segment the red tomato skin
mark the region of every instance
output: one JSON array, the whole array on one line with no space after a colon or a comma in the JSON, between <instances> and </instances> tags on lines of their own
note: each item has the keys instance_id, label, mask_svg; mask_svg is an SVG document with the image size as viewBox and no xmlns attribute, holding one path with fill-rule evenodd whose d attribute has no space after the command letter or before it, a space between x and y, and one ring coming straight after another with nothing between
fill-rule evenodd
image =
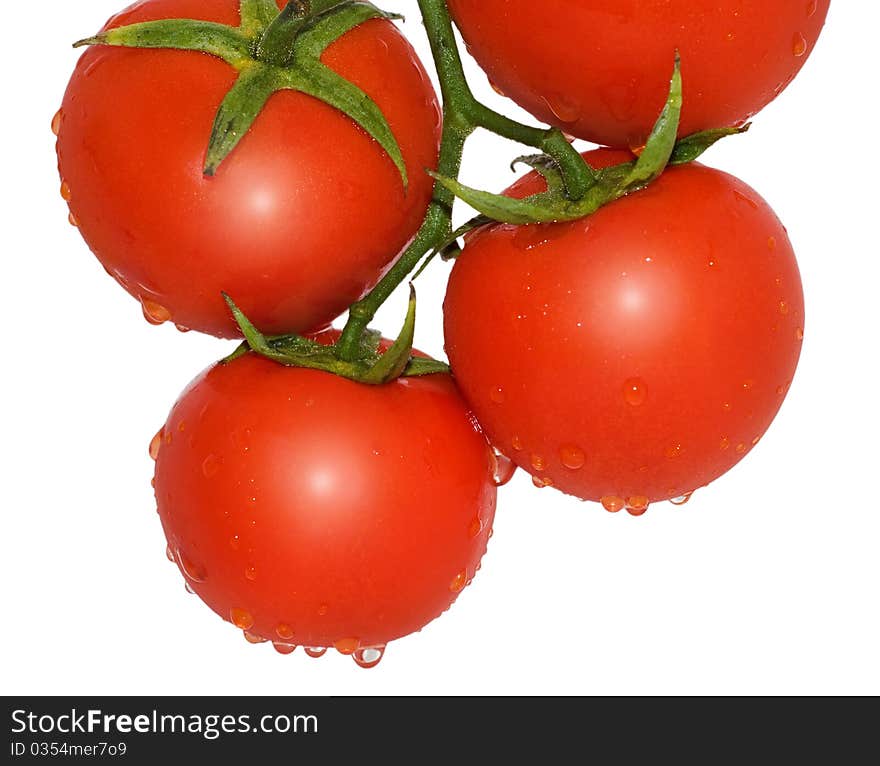
<instances>
[{"instance_id":1,"label":"red tomato skin","mask_svg":"<svg viewBox=\"0 0 880 766\"><path fill-rule=\"evenodd\" d=\"M765 201L743 182L722 172L696 164L670 169L648 189L628 196L577 222L520 227L496 224L474 232L454 268L444 306L447 349L457 383L492 443L521 467L553 487L586 500L645 498L652 502L679 497L705 485L727 472L753 448L773 420L793 379L803 340L804 306L799 270L785 229ZM539 192L543 184L533 173L508 191L513 197ZM597 166L627 158L624 153L603 151L584 155Z\"/></svg>"},{"instance_id":2,"label":"red tomato skin","mask_svg":"<svg viewBox=\"0 0 880 766\"><path fill-rule=\"evenodd\" d=\"M373 19L334 42L323 55L324 63L370 95L385 114L402 149L409 175L409 189L405 192L399 173L385 152L354 121L312 97L286 90L273 95L251 129L211 179L203 175L205 154L216 111L237 75L224 61L195 52L92 47L80 58L63 99L58 145L59 171L67 189L71 213L87 243L110 274L146 306L154 321L165 320L220 337L240 336L220 295L226 290L262 331L269 333L304 332L325 326L373 286L418 230L432 194L432 182L424 169L436 166L441 123L439 107L429 79L408 42L391 23ZM109 20L110 27L163 18L188 17L238 25L237 0L145 0Z\"/></svg>"},{"instance_id":3,"label":"red tomato skin","mask_svg":"<svg viewBox=\"0 0 880 766\"><path fill-rule=\"evenodd\" d=\"M644 145L667 97L675 49L681 52L684 101L680 134L743 123L772 101L795 78L815 46L826 17L830 0L546 0L540 3L540 24L529 23L537 14L532 0L450 0L450 8L471 52L497 88L541 120L579 138L606 145L635 148Z\"/></svg>"},{"instance_id":4,"label":"red tomato skin","mask_svg":"<svg viewBox=\"0 0 880 766\"><path fill-rule=\"evenodd\" d=\"M323 372L284 367L251 354L230 364L213 366L195 380L176 403L159 437L155 487L160 517L172 552L193 590L219 615L253 634L275 642L318 647L378 646L418 630L446 610L477 571L491 532L497 492L493 480L494 457L447 374L399 381L380 387L363 386Z\"/></svg>"}]
</instances>

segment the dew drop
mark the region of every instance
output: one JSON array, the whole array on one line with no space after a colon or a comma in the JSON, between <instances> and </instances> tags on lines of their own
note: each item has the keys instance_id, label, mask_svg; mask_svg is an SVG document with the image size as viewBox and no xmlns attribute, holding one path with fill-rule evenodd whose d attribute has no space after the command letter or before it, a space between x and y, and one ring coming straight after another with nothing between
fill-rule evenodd
<instances>
[{"instance_id":1,"label":"dew drop","mask_svg":"<svg viewBox=\"0 0 880 766\"><path fill-rule=\"evenodd\" d=\"M624 509L625 505L626 505L623 499L617 496L611 495L602 497L600 502L604 509L610 513L617 513Z\"/></svg>"},{"instance_id":2,"label":"dew drop","mask_svg":"<svg viewBox=\"0 0 880 766\"><path fill-rule=\"evenodd\" d=\"M505 97L507 96L502 89L492 81L490 79L489 83L493 91L500 96Z\"/></svg>"},{"instance_id":3,"label":"dew drop","mask_svg":"<svg viewBox=\"0 0 880 766\"><path fill-rule=\"evenodd\" d=\"M816 13L818 9L818 0L810 0L807 4L807 18L812 18Z\"/></svg>"},{"instance_id":4,"label":"dew drop","mask_svg":"<svg viewBox=\"0 0 880 766\"><path fill-rule=\"evenodd\" d=\"M800 327L798 327L795 332L795 336L798 341L803 341L804 337L804 329Z\"/></svg>"},{"instance_id":5,"label":"dew drop","mask_svg":"<svg viewBox=\"0 0 880 766\"><path fill-rule=\"evenodd\" d=\"M70 201L72 197L72 193L69 185L66 181L62 181L60 188L60 194L63 200Z\"/></svg>"},{"instance_id":6,"label":"dew drop","mask_svg":"<svg viewBox=\"0 0 880 766\"><path fill-rule=\"evenodd\" d=\"M163 306L153 301L141 298L141 300L144 317L150 324L157 325L163 324L171 319L171 313Z\"/></svg>"},{"instance_id":7,"label":"dew drop","mask_svg":"<svg viewBox=\"0 0 880 766\"><path fill-rule=\"evenodd\" d=\"M541 489L554 486L554 481L548 477L544 477L532 476L532 483L536 488Z\"/></svg>"},{"instance_id":8,"label":"dew drop","mask_svg":"<svg viewBox=\"0 0 880 766\"><path fill-rule=\"evenodd\" d=\"M483 529L483 523L481 519L477 516L470 524L468 528L468 535L471 540L479 536Z\"/></svg>"},{"instance_id":9,"label":"dew drop","mask_svg":"<svg viewBox=\"0 0 880 766\"><path fill-rule=\"evenodd\" d=\"M750 206L751 208L756 209L758 208L758 203L746 194L742 192L737 189L733 192L738 201L742 202Z\"/></svg>"},{"instance_id":10,"label":"dew drop","mask_svg":"<svg viewBox=\"0 0 880 766\"><path fill-rule=\"evenodd\" d=\"M631 378L624 382L623 393L625 401L631 406L636 407L642 406L647 401L647 386L641 378Z\"/></svg>"},{"instance_id":11,"label":"dew drop","mask_svg":"<svg viewBox=\"0 0 880 766\"><path fill-rule=\"evenodd\" d=\"M629 514L633 516L639 516L644 515L647 511L650 503L649 498L645 496L636 495L629 498L626 503L626 509Z\"/></svg>"},{"instance_id":12,"label":"dew drop","mask_svg":"<svg viewBox=\"0 0 880 766\"><path fill-rule=\"evenodd\" d=\"M511 440L511 444L512 448L516 451L521 451L524 449L524 445L520 437L514 436Z\"/></svg>"},{"instance_id":13,"label":"dew drop","mask_svg":"<svg viewBox=\"0 0 880 766\"><path fill-rule=\"evenodd\" d=\"M355 653L359 647L359 639L355 638L346 638L337 641L334 643L334 647L339 653L347 656Z\"/></svg>"},{"instance_id":14,"label":"dew drop","mask_svg":"<svg viewBox=\"0 0 880 766\"><path fill-rule=\"evenodd\" d=\"M230 621L237 627L243 630L250 630L254 624L254 618L248 611L238 608L232 608L230 611Z\"/></svg>"},{"instance_id":15,"label":"dew drop","mask_svg":"<svg viewBox=\"0 0 880 766\"><path fill-rule=\"evenodd\" d=\"M51 130L53 134L57 137L60 133L61 124L63 117L63 112L60 108L55 114L52 119L51 124Z\"/></svg>"},{"instance_id":16,"label":"dew drop","mask_svg":"<svg viewBox=\"0 0 880 766\"><path fill-rule=\"evenodd\" d=\"M329 606L326 604L321 604L317 610L317 614L322 617L327 615L329 612Z\"/></svg>"},{"instance_id":17,"label":"dew drop","mask_svg":"<svg viewBox=\"0 0 880 766\"><path fill-rule=\"evenodd\" d=\"M149 454L152 460L156 461L158 458L162 444L164 435L164 427L158 431L151 441L149 447Z\"/></svg>"},{"instance_id":18,"label":"dew drop","mask_svg":"<svg viewBox=\"0 0 880 766\"><path fill-rule=\"evenodd\" d=\"M756 446L760 441L761 437L759 435L752 440L752 446Z\"/></svg>"},{"instance_id":19,"label":"dew drop","mask_svg":"<svg viewBox=\"0 0 880 766\"><path fill-rule=\"evenodd\" d=\"M255 644L259 644L266 643L268 640L247 630L244 630L243 633L245 639L248 643Z\"/></svg>"},{"instance_id":20,"label":"dew drop","mask_svg":"<svg viewBox=\"0 0 880 766\"><path fill-rule=\"evenodd\" d=\"M207 578L207 574L204 567L194 562L179 548L176 551L176 559L179 566L185 577L189 580L196 583L201 583L205 582Z\"/></svg>"},{"instance_id":21,"label":"dew drop","mask_svg":"<svg viewBox=\"0 0 880 766\"><path fill-rule=\"evenodd\" d=\"M747 446L743 443L739 443L736 447L736 453L742 455L747 451Z\"/></svg>"},{"instance_id":22,"label":"dew drop","mask_svg":"<svg viewBox=\"0 0 880 766\"><path fill-rule=\"evenodd\" d=\"M795 57L800 57L804 56L807 50L807 41L802 33L799 32L794 35L792 46L792 52Z\"/></svg>"},{"instance_id":23,"label":"dew drop","mask_svg":"<svg viewBox=\"0 0 880 766\"><path fill-rule=\"evenodd\" d=\"M565 445L560 450L560 460L565 467L571 470L579 470L583 468L586 462L586 456L583 450L574 445Z\"/></svg>"},{"instance_id":24,"label":"dew drop","mask_svg":"<svg viewBox=\"0 0 880 766\"><path fill-rule=\"evenodd\" d=\"M69 222L71 226L75 227L79 227L79 223L77 218L76 217L73 213L74 212L69 212L68 219Z\"/></svg>"},{"instance_id":25,"label":"dew drop","mask_svg":"<svg viewBox=\"0 0 880 766\"><path fill-rule=\"evenodd\" d=\"M205 459L202 463L201 470L204 477L209 479L215 477L219 471L220 465L218 458L212 454L205 458Z\"/></svg>"},{"instance_id":26,"label":"dew drop","mask_svg":"<svg viewBox=\"0 0 880 766\"><path fill-rule=\"evenodd\" d=\"M290 655L296 650L297 646L293 644L284 643L280 642L273 642L273 647L278 654L286 655Z\"/></svg>"},{"instance_id":27,"label":"dew drop","mask_svg":"<svg viewBox=\"0 0 880 766\"><path fill-rule=\"evenodd\" d=\"M179 324L175 324L175 328L181 333L185 334L191 332L191 329L183 325Z\"/></svg>"},{"instance_id":28,"label":"dew drop","mask_svg":"<svg viewBox=\"0 0 880 766\"><path fill-rule=\"evenodd\" d=\"M327 648L317 647L305 647L304 650L307 655L312 658L317 659L322 657L327 653Z\"/></svg>"},{"instance_id":29,"label":"dew drop","mask_svg":"<svg viewBox=\"0 0 880 766\"><path fill-rule=\"evenodd\" d=\"M513 477L516 471L516 466L510 459L503 455L492 451L493 469L493 484L497 487L502 487L509 483Z\"/></svg>"},{"instance_id":30,"label":"dew drop","mask_svg":"<svg viewBox=\"0 0 880 766\"><path fill-rule=\"evenodd\" d=\"M502 387L498 386L493 388L490 392L490 400L494 403L499 404L503 404L505 400L505 395L504 391Z\"/></svg>"},{"instance_id":31,"label":"dew drop","mask_svg":"<svg viewBox=\"0 0 880 766\"><path fill-rule=\"evenodd\" d=\"M170 544L166 546L166 556L170 562L175 563L175 558L173 550Z\"/></svg>"},{"instance_id":32,"label":"dew drop","mask_svg":"<svg viewBox=\"0 0 880 766\"><path fill-rule=\"evenodd\" d=\"M682 453L682 445L678 443L668 446L664 453L666 458L672 460L678 458Z\"/></svg>"},{"instance_id":33,"label":"dew drop","mask_svg":"<svg viewBox=\"0 0 880 766\"><path fill-rule=\"evenodd\" d=\"M359 649L352 654L353 659L358 666L365 669L371 669L377 666L383 659L385 651L385 645L378 647L372 647Z\"/></svg>"},{"instance_id":34,"label":"dew drop","mask_svg":"<svg viewBox=\"0 0 880 766\"><path fill-rule=\"evenodd\" d=\"M731 440L727 437L722 437L719 443L720 450L725 451L729 449L731 445Z\"/></svg>"},{"instance_id":35,"label":"dew drop","mask_svg":"<svg viewBox=\"0 0 880 766\"><path fill-rule=\"evenodd\" d=\"M772 251L777 249L777 241L775 237L771 235L768 239L768 249Z\"/></svg>"},{"instance_id":36,"label":"dew drop","mask_svg":"<svg viewBox=\"0 0 880 766\"><path fill-rule=\"evenodd\" d=\"M731 411L732 409L732 404L728 402L726 402L722 404L722 409L727 412Z\"/></svg>"},{"instance_id":37,"label":"dew drop","mask_svg":"<svg viewBox=\"0 0 880 766\"><path fill-rule=\"evenodd\" d=\"M450 583L449 590L453 593L457 594L463 591L467 584L467 571L462 571L456 575Z\"/></svg>"},{"instance_id":38,"label":"dew drop","mask_svg":"<svg viewBox=\"0 0 880 766\"><path fill-rule=\"evenodd\" d=\"M790 308L789 303L783 300L779 304L779 310L780 314L784 315L788 315Z\"/></svg>"},{"instance_id":39,"label":"dew drop","mask_svg":"<svg viewBox=\"0 0 880 766\"><path fill-rule=\"evenodd\" d=\"M541 472L546 469L546 461L541 455L533 454L531 457L531 464L534 470Z\"/></svg>"},{"instance_id":40,"label":"dew drop","mask_svg":"<svg viewBox=\"0 0 880 766\"><path fill-rule=\"evenodd\" d=\"M687 504L691 499L693 495L693 492L690 492L670 500L670 503L677 506L683 506Z\"/></svg>"},{"instance_id":41,"label":"dew drop","mask_svg":"<svg viewBox=\"0 0 880 766\"><path fill-rule=\"evenodd\" d=\"M257 579L257 569L253 566L248 566L245 570L245 577L248 581L255 582Z\"/></svg>"},{"instance_id":42,"label":"dew drop","mask_svg":"<svg viewBox=\"0 0 880 766\"><path fill-rule=\"evenodd\" d=\"M572 124L577 122L580 116L580 112L578 106L570 102L565 96L560 95L556 95L543 99L555 117L561 122L565 124Z\"/></svg>"},{"instance_id":43,"label":"dew drop","mask_svg":"<svg viewBox=\"0 0 880 766\"><path fill-rule=\"evenodd\" d=\"M294 631L288 624L282 623L276 627L276 633L279 638L285 641L291 640L294 636Z\"/></svg>"},{"instance_id":44,"label":"dew drop","mask_svg":"<svg viewBox=\"0 0 880 766\"><path fill-rule=\"evenodd\" d=\"M186 592L192 595L195 595L195 591L189 582L185 582L184 585Z\"/></svg>"},{"instance_id":45,"label":"dew drop","mask_svg":"<svg viewBox=\"0 0 880 766\"><path fill-rule=\"evenodd\" d=\"M234 550L238 550L240 546L240 536L236 534L231 537L229 543L230 541L230 547Z\"/></svg>"}]
</instances>

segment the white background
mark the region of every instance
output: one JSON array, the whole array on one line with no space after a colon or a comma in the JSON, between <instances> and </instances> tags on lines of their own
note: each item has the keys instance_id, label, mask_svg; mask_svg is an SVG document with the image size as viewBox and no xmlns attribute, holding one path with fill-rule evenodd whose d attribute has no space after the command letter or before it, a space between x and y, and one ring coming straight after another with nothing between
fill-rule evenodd
<instances>
[{"instance_id":1,"label":"white background","mask_svg":"<svg viewBox=\"0 0 880 766\"><path fill-rule=\"evenodd\" d=\"M756 119L752 132L713 150L705 161L740 176L765 196L788 226L800 260L808 304L807 333L799 375L775 426L739 467L679 509L664 504L638 519L608 513L533 485L522 475L501 492L496 531L480 575L451 611L419 634L392 644L381 667L367 673L339 654L311 661L300 652L281 658L268 645L255 647L185 591L178 571L167 562L151 490L147 445L183 386L201 369L230 350L231 344L144 323L138 305L109 279L66 219L49 125L78 54L68 44L94 31L122 4L117 0L13 4L4 10L7 28L19 30L6 41L2 135L2 308L6 333L2 366L2 645L0 675L4 694L879 694L880 472L877 287L880 281L878 128L876 42L880 13L875 3L835 0L819 46L796 82ZM468 148L465 180L484 188L503 188L512 180L506 164L520 148L481 134ZM440 307L448 267L440 265L420 280L420 347L441 354ZM427 61L427 49L413 0L384 0L383 7L408 13L405 30ZM470 66L479 96L523 119L529 119L489 90L477 68ZM400 326L402 295L385 309L376 324L390 333Z\"/></svg>"}]
</instances>

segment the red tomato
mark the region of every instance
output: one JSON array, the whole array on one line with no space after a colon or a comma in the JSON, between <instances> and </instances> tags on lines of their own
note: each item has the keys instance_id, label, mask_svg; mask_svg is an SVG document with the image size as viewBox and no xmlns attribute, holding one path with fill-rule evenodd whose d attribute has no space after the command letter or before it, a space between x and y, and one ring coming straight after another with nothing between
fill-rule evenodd
<instances>
[{"instance_id":1,"label":"red tomato","mask_svg":"<svg viewBox=\"0 0 880 766\"><path fill-rule=\"evenodd\" d=\"M381 387L364 386L323 372L285 367L251 354L232 363L211 367L186 389L150 449L156 458L155 491L169 550L191 587L215 612L244 631L251 642L272 641L285 654L295 646L336 649L369 664L371 654L363 652L418 630L447 609L476 574L490 535L495 506L494 457L448 375L403 379Z\"/></svg>"},{"instance_id":2,"label":"red tomato","mask_svg":"<svg viewBox=\"0 0 880 766\"><path fill-rule=\"evenodd\" d=\"M385 115L400 146L408 169L409 189L405 191L398 170L379 145L348 117L310 96L288 90L274 94L252 128L211 179L203 176L204 157L216 112L237 73L222 60L197 52L93 47L80 58L64 98L59 120L59 167L73 222L107 270L144 305L146 317L225 337L239 336L220 293L225 290L263 331L272 334L309 331L329 323L374 284L419 228L431 196L433 183L423 170L436 166L441 119L437 100L425 71L406 39L386 20L371 20L341 37L323 54L322 62L369 94ZM162 18L193 18L238 25L238 0L144 0L110 20L109 27Z\"/></svg>"},{"instance_id":3,"label":"red tomato","mask_svg":"<svg viewBox=\"0 0 880 766\"><path fill-rule=\"evenodd\" d=\"M475 232L455 265L445 303L447 349L457 383L492 443L543 484L620 511L626 504L637 515L651 502L685 496L728 471L753 448L773 420L791 384L803 342L804 308L799 270L785 229L764 200L743 182L719 171L696 164L668 169L653 185L576 222L518 227L496 224ZM509 191L521 197L542 190L543 182L533 173ZM596 166L626 159L624 153L605 150L585 155Z\"/></svg>"},{"instance_id":4,"label":"red tomato","mask_svg":"<svg viewBox=\"0 0 880 766\"><path fill-rule=\"evenodd\" d=\"M497 88L540 119L578 137L602 144L623 147L643 146L667 96L675 49L681 52L684 99L680 135L744 122L775 98L798 73L817 41L831 0L590 0L547 0L537 5L530 0L450 0L449 5L471 51Z\"/></svg>"}]
</instances>

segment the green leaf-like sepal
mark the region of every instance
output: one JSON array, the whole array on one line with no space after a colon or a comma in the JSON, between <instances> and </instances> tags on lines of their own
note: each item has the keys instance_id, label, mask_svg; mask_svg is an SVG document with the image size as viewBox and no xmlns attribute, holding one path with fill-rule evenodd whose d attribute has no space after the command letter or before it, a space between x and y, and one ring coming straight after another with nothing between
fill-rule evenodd
<instances>
[{"instance_id":1,"label":"green leaf-like sepal","mask_svg":"<svg viewBox=\"0 0 880 766\"><path fill-rule=\"evenodd\" d=\"M260 35L279 15L279 10L275 0L241 0L240 7L241 24L240 29L242 33L253 39Z\"/></svg>"},{"instance_id":2,"label":"green leaf-like sepal","mask_svg":"<svg viewBox=\"0 0 880 766\"><path fill-rule=\"evenodd\" d=\"M524 164L536 171L545 179L549 192L556 194L561 194L566 192L565 181L563 175L556 161L547 155L529 155L516 158L511 164L511 169L515 170L517 165Z\"/></svg>"},{"instance_id":3,"label":"green leaf-like sepal","mask_svg":"<svg viewBox=\"0 0 880 766\"><path fill-rule=\"evenodd\" d=\"M719 141L725 138L746 133L752 125L748 123L743 126L713 129L692 134L682 139L677 143L668 165L678 165L687 164L696 160L706 151Z\"/></svg>"},{"instance_id":4,"label":"green leaf-like sepal","mask_svg":"<svg viewBox=\"0 0 880 766\"><path fill-rule=\"evenodd\" d=\"M414 285L410 284L410 296L406 318L402 329L396 341L372 366L361 379L363 383L378 385L389 382L401 376L412 359L412 352L414 339L416 319L416 297Z\"/></svg>"}]
</instances>

